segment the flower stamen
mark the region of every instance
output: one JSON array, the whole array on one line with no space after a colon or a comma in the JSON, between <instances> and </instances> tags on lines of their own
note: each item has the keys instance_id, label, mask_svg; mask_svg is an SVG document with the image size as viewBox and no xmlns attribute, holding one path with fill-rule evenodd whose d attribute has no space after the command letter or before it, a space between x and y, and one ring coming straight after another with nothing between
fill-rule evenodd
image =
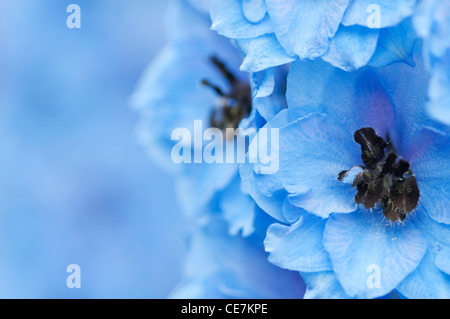
<instances>
[{"instance_id":1,"label":"flower stamen","mask_svg":"<svg viewBox=\"0 0 450 319\"><path fill-rule=\"evenodd\" d=\"M363 128L356 131L354 135L355 141L361 145L361 157L365 166L356 166L349 170L341 171L338 176L338 180L349 183L358 190L354 200L358 204L362 204L367 208L372 208L379 202L383 210L383 214L389 219L394 222L399 219L403 221L408 213L414 210L417 206L420 194L416 178L411 171L409 162L401 158L392 150L385 154L385 150L388 146L384 139L378 136L372 128Z\"/></svg>"},{"instance_id":2,"label":"flower stamen","mask_svg":"<svg viewBox=\"0 0 450 319\"><path fill-rule=\"evenodd\" d=\"M229 128L237 129L242 120L250 115L252 107L251 90L250 86L248 83L238 80L217 57L210 57L211 61L219 71L226 79L231 87L230 93L225 93L218 87L214 85L208 80L202 80L202 84L213 89L220 98L219 100L218 107L214 108L210 116L210 127L219 129L224 133L228 127Z\"/></svg>"}]
</instances>

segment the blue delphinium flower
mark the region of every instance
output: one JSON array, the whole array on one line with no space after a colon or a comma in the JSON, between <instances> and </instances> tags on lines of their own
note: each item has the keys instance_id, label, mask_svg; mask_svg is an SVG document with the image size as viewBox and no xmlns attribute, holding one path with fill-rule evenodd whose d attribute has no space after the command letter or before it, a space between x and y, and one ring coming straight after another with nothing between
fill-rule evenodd
<instances>
[{"instance_id":1,"label":"blue delphinium flower","mask_svg":"<svg viewBox=\"0 0 450 319\"><path fill-rule=\"evenodd\" d=\"M425 43L424 48L424 54L427 59L427 64L431 77L429 87L429 97L428 110L431 116L444 123L450 125L450 2L443 0L427 0L420 3L413 18L414 26L419 36L423 38Z\"/></svg>"},{"instance_id":2,"label":"blue delphinium flower","mask_svg":"<svg viewBox=\"0 0 450 319\"><path fill-rule=\"evenodd\" d=\"M212 29L223 35L236 40L246 56L240 69L252 72L291 62L296 59L312 59L320 57L333 65L346 70L353 70L368 64L386 65L407 58L414 45L415 34L409 19L416 5L416 0L391 1L387 0L340 0L336 1L270 0L234 0L230 1L210 0L211 6ZM392 43L394 38L401 38L403 41Z\"/></svg>"},{"instance_id":3,"label":"blue delphinium flower","mask_svg":"<svg viewBox=\"0 0 450 319\"><path fill-rule=\"evenodd\" d=\"M269 260L280 267L301 272L308 287L305 298L370 298L381 297L394 291L408 298L450 298L449 240L450 222L450 141L449 128L429 118L426 112L428 74L419 54L415 56L415 67L402 63L396 63L388 67L368 68L353 72L345 72L319 60L294 62L290 70L286 95L288 108L279 112L266 126L279 128L279 171L272 175L259 175L261 164L242 164L240 171L244 187L262 209L279 221L269 227L264 246L270 254Z\"/></svg>"}]
</instances>

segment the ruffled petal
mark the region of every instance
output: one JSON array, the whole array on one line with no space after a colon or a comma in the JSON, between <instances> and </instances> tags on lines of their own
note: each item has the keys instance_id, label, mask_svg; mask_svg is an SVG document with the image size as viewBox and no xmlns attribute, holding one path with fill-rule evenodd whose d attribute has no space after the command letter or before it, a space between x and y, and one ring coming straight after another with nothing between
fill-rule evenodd
<instances>
[{"instance_id":1,"label":"ruffled petal","mask_svg":"<svg viewBox=\"0 0 450 319\"><path fill-rule=\"evenodd\" d=\"M252 299L261 298L269 299L274 298L301 298L305 289L303 281L298 273L278 268L267 261L266 253L257 245L253 243L253 236L245 238L238 236L230 236L227 225L222 219L211 217L203 227L194 231L189 243L187 258L185 266L183 282L188 286L180 285L171 295L176 297L201 298L211 292L213 296L220 296L220 298L248 298ZM189 293L184 297L182 293Z\"/></svg>"},{"instance_id":2,"label":"ruffled petal","mask_svg":"<svg viewBox=\"0 0 450 319\"><path fill-rule=\"evenodd\" d=\"M412 140L404 157L410 162L412 172L415 174L420 192L419 205L423 206L434 220L441 223L450 224L450 160L450 137L442 134L433 128L425 127L418 131Z\"/></svg>"},{"instance_id":3,"label":"ruffled petal","mask_svg":"<svg viewBox=\"0 0 450 319\"><path fill-rule=\"evenodd\" d=\"M252 199L241 191L241 181L238 175L236 175L232 183L218 195L220 199L220 208L223 213L224 219L228 222L230 235L234 236L240 232L245 238L254 232L255 204Z\"/></svg>"},{"instance_id":4,"label":"ruffled petal","mask_svg":"<svg viewBox=\"0 0 450 319\"><path fill-rule=\"evenodd\" d=\"M272 32L272 24L270 18L267 14L264 14L262 19L256 23L249 20L245 14L249 17L254 20L256 16L262 15L261 12L260 7L258 7L258 12L253 12L248 7L248 1L244 1L244 6L245 10L243 10L243 0L230 0L226 1L220 0L210 0L210 11L212 22L211 28L220 34L230 38L237 39L254 38L264 34ZM258 1L252 1L251 4ZM252 13L251 17L248 15Z\"/></svg>"},{"instance_id":5,"label":"ruffled petal","mask_svg":"<svg viewBox=\"0 0 450 319\"><path fill-rule=\"evenodd\" d=\"M255 38L239 40L239 46L243 49L245 56L241 66L241 71L256 72L295 61L293 57L289 56L281 46L273 33L269 33Z\"/></svg>"},{"instance_id":6,"label":"ruffled petal","mask_svg":"<svg viewBox=\"0 0 450 319\"><path fill-rule=\"evenodd\" d=\"M368 63L376 49L378 40L379 30L366 28L358 26L353 26L349 27L341 26L334 37L330 40L328 52L321 58L333 65L347 71L352 71L366 65Z\"/></svg>"},{"instance_id":7,"label":"ruffled petal","mask_svg":"<svg viewBox=\"0 0 450 319\"><path fill-rule=\"evenodd\" d=\"M427 84L430 78L421 56L421 50L415 50L414 58L415 62L415 68L403 63L395 63L389 66L375 69L377 76L391 99L396 112L394 125L389 131L390 137L399 155L403 156L407 151L408 146L419 129L425 126L428 126L448 133L449 128L433 119L428 115L425 107L428 101Z\"/></svg>"},{"instance_id":8,"label":"ruffled petal","mask_svg":"<svg viewBox=\"0 0 450 319\"><path fill-rule=\"evenodd\" d=\"M242 181L242 187L245 192L249 194L264 211L277 220L284 222L289 222L284 215L281 204L286 196L286 191L281 190L272 194L265 194L257 187L256 181L259 176L253 172L253 165L246 161L246 163L240 165L240 174ZM275 117L263 127L267 129L274 128L282 128L290 123L289 111L285 109L278 113Z\"/></svg>"},{"instance_id":9,"label":"ruffled petal","mask_svg":"<svg viewBox=\"0 0 450 319\"><path fill-rule=\"evenodd\" d=\"M315 272L327 270L332 270L332 265L327 252L324 247L322 241L326 220L304 212L296 222L289 226L278 224L274 224L269 227L267 232L267 236L264 242L266 251L270 253L268 260L272 263L282 268L299 271L310 272Z\"/></svg>"},{"instance_id":10,"label":"ruffled petal","mask_svg":"<svg viewBox=\"0 0 450 319\"><path fill-rule=\"evenodd\" d=\"M271 68L257 73L253 73L252 77L253 97L253 102L252 107L263 117L266 122L270 121L274 116L287 107L284 93L285 91L287 72L284 67L278 67L276 68Z\"/></svg>"},{"instance_id":11,"label":"ruffled petal","mask_svg":"<svg viewBox=\"0 0 450 319\"><path fill-rule=\"evenodd\" d=\"M417 228L411 223L406 222L400 226L387 224L390 222L378 211L369 212L359 210L351 214L333 214L329 219L325 229L323 243L330 255L337 278L348 295L360 298L373 298L385 295L391 291L410 273L416 269L426 251L426 242Z\"/></svg>"},{"instance_id":12,"label":"ruffled petal","mask_svg":"<svg viewBox=\"0 0 450 319\"><path fill-rule=\"evenodd\" d=\"M326 0L308 1L276 0L266 0L267 10L272 20L273 29L279 41L288 54L292 56L298 56L300 59L317 57L323 55L328 50L328 39L335 35L348 4L348 0L340 0L330 1Z\"/></svg>"},{"instance_id":13,"label":"ruffled petal","mask_svg":"<svg viewBox=\"0 0 450 319\"><path fill-rule=\"evenodd\" d=\"M247 20L253 23L257 23L261 21L265 16L267 12L266 3L265 5L265 0L242 0L242 7L243 13Z\"/></svg>"},{"instance_id":14,"label":"ruffled petal","mask_svg":"<svg viewBox=\"0 0 450 319\"><path fill-rule=\"evenodd\" d=\"M252 196L263 209L270 207L263 202L273 196L279 196L292 205L307 210L325 219L332 212L348 213L357 209L354 200L355 190L350 186L337 180L339 172L360 162L360 152L353 140L352 133L346 130L332 120L329 116L321 114L313 114L293 122L279 130L279 170L274 174L262 174L258 173L264 165L259 163L255 164L242 164L241 169L241 175ZM276 218L280 218L282 214L280 207L276 212L267 212ZM266 146L271 144L270 137L268 143L258 150L263 153L267 152Z\"/></svg>"}]
</instances>

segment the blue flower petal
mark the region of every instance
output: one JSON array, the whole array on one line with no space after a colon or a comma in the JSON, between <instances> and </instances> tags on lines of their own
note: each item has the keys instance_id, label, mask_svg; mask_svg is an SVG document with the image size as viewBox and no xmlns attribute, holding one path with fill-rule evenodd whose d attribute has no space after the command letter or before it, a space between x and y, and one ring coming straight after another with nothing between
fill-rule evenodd
<instances>
[{"instance_id":1,"label":"blue flower petal","mask_svg":"<svg viewBox=\"0 0 450 319\"><path fill-rule=\"evenodd\" d=\"M406 19L405 21L393 27L381 29L376 50L368 64L375 67L386 66L398 62L403 62L413 67L415 64L413 57L413 51L417 41L417 37L412 26L411 19Z\"/></svg>"},{"instance_id":2,"label":"blue flower petal","mask_svg":"<svg viewBox=\"0 0 450 319\"><path fill-rule=\"evenodd\" d=\"M259 176L254 173L252 164L247 161L245 164L241 164L240 169L240 174L242 182L243 191L249 194L264 211L277 220L284 222L289 222L283 214L282 207L279 203L283 201L286 195L286 192L282 190L271 194L265 194L257 187L256 180ZM289 111L285 109L278 113L275 117L266 124L263 128L269 129L273 127L278 128L284 127L290 123Z\"/></svg>"},{"instance_id":3,"label":"blue flower petal","mask_svg":"<svg viewBox=\"0 0 450 319\"><path fill-rule=\"evenodd\" d=\"M223 213L224 219L228 222L229 226L230 235L235 235L239 233L246 237L252 234L254 230L255 204L252 199L241 191L241 180L237 174L233 181L218 195L220 198L220 208Z\"/></svg>"},{"instance_id":4,"label":"blue flower petal","mask_svg":"<svg viewBox=\"0 0 450 319\"><path fill-rule=\"evenodd\" d=\"M253 102L252 107L264 118L266 122L270 121L274 116L287 107L284 94L285 90L284 88L286 84L287 71L282 67L278 67L276 68L271 68L257 73L253 73L252 77L253 97Z\"/></svg>"},{"instance_id":5,"label":"blue flower petal","mask_svg":"<svg viewBox=\"0 0 450 319\"><path fill-rule=\"evenodd\" d=\"M258 73L253 73L252 77L253 93L253 99L256 99L270 96L274 92L275 84L275 78L274 71L273 69L269 69L262 72L262 78L259 82L258 79Z\"/></svg>"},{"instance_id":6,"label":"blue flower petal","mask_svg":"<svg viewBox=\"0 0 450 319\"><path fill-rule=\"evenodd\" d=\"M230 0L226 1L220 0L210 0L210 11L212 22L211 28L220 34L230 38L237 39L254 38L264 34L272 32L272 24L269 16L266 14L263 19L255 23L247 19L244 12L248 15L250 10L248 9L243 10L243 0ZM249 18L255 19L254 14ZM245 6L247 9L247 2ZM256 14L259 15L260 11Z\"/></svg>"},{"instance_id":7,"label":"blue flower petal","mask_svg":"<svg viewBox=\"0 0 450 319\"><path fill-rule=\"evenodd\" d=\"M307 1L283 0L266 0L267 10L272 20L273 29L280 43L286 51L288 55L297 56L301 59L306 58L313 58L323 55L328 50L328 39L333 37L338 28L344 13L347 7L348 0L339 0L331 1L327 0Z\"/></svg>"},{"instance_id":8,"label":"blue flower petal","mask_svg":"<svg viewBox=\"0 0 450 319\"><path fill-rule=\"evenodd\" d=\"M445 246L447 247L442 247L437 254L435 261L436 266L442 271L448 275L450 275L450 246ZM450 290L449 288L449 292L450 294Z\"/></svg>"},{"instance_id":9,"label":"blue flower petal","mask_svg":"<svg viewBox=\"0 0 450 319\"><path fill-rule=\"evenodd\" d=\"M416 50L414 57L417 66L412 67L403 63L395 63L389 66L376 69L377 75L393 103L396 113L394 125L389 131L391 139L399 155L403 155L407 152L408 146L416 134L419 129L425 126L433 127L441 131L448 132L449 128L433 119L427 114L425 106L428 100L427 85L430 77L421 57L421 51Z\"/></svg>"},{"instance_id":10,"label":"blue flower petal","mask_svg":"<svg viewBox=\"0 0 450 319\"><path fill-rule=\"evenodd\" d=\"M330 255L337 278L348 295L363 298L373 298L385 295L391 291L410 273L416 269L426 251L426 242L417 228L411 223L406 222L400 226L387 224L390 222L378 211L369 212L359 210L351 214L334 214L330 216L325 229L323 243ZM379 274L379 285L371 280Z\"/></svg>"},{"instance_id":11,"label":"blue flower petal","mask_svg":"<svg viewBox=\"0 0 450 319\"><path fill-rule=\"evenodd\" d=\"M429 298L433 299L442 298L446 299L450 298L450 279L448 263L450 256L449 252L450 244L450 226L438 223L429 217L426 210L422 209L413 214L410 220L421 232L427 242L428 249L422 261L414 272L407 276L399 285L397 289L401 294L408 298Z\"/></svg>"},{"instance_id":12,"label":"blue flower petal","mask_svg":"<svg viewBox=\"0 0 450 319\"><path fill-rule=\"evenodd\" d=\"M328 114L338 122L348 129L351 134L363 127L368 126L374 128L380 136L385 136L388 130L392 125L395 116L393 107L390 98L385 91L383 86L372 71L368 70L352 72L346 72L336 68L320 60L303 62L297 61L293 63L288 77L286 97L292 119L299 118L313 112L322 112Z\"/></svg>"},{"instance_id":13,"label":"blue flower petal","mask_svg":"<svg viewBox=\"0 0 450 319\"><path fill-rule=\"evenodd\" d=\"M366 65L368 63L376 49L378 40L379 30L373 29L369 29L358 26L353 26L349 27L341 26L334 37L330 40L328 52L321 58L333 65L347 71L352 71Z\"/></svg>"},{"instance_id":14,"label":"blue flower petal","mask_svg":"<svg viewBox=\"0 0 450 319\"><path fill-rule=\"evenodd\" d=\"M379 24L381 28L389 27L397 24L412 14L415 8L417 0L351 0L343 18L342 23L347 26L358 24L357 25L368 27L372 24L367 22L375 14L379 12L380 22ZM378 5L378 9L374 7Z\"/></svg>"},{"instance_id":15,"label":"blue flower petal","mask_svg":"<svg viewBox=\"0 0 450 319\"><path fill-rule=\"evenodd\" d=\"M267 34L255 38L239 40L240 44L238 45L244 50L245 57L240 69L243 71L252 72L256 72L276 66L282 65L294 61L293 57L289 56L281 46L273 33Z\"/></svg>"},{"instance_id":16,"label":"blue flower petal","mask_svg":"<svg viewBox=\"0 0 450 319\"><path fill-rule=\"evenodd\" d=\"M330 117L322 114L313 114L293 122L279 130L279 169L276 174L256 174L262 164L242 164L241 169L241 176L257 203L264 209L273 207L265 204L266 200L273 196L281 196L293 206L300 207L324 218L333 212L349 213L355 210L356 206L353 199L355 191L352 187L339 181L337 177L339 172L360 162L360 152L353 140L353 134L334 122ZM276 212L267 212L276 218L280 218L281 213L279 207ZM260 151L265 152L264 146Z\"/></svg>"},{"instance_id":17,"label":"blue flower petal","mask_svg":"<svg viewBox=\"0 0 450 319\"><path fill-rule=\"evenodd\" d=\"M338 281L334 272L324 271L326 272L320 272L308 273L302 272L300 273L307 286L307 289L304 296L304 299L350 299L350 295L349 297L342 288Z\"/></svg>"},{"instance_id":18,"label":"blue flower petal","mask_svg":"<svg viewBox=\"0 0 450 319\"><path fill-rule=\"evenodd\" d=\"M242 0L242 7L243 13L247 20L253 23L257 23L261 21L266 15L267 11L265 0Z\"/></svg>"},{"instance_id":19,"label":"blue flower petal","mask_svg":"<svg viewBox=\"0 0 450 319\"><path fill-rule=\"evenodd\" d=\"M266 251L270 253L268 260L272 263L282 268L299 271L310 272L315 272L328 270L332 270L332 265L328 253L325 249L322 242L323 232L326 224L326 220L304 212L300 217L298 221L289 226L278 224L274 224L269 227L267 231L267 236L264 242Z\"/></svg>"},{"instance_id":20,"label":"blue flower petal","mask_svg":"<svg viewBox=\"0 0 450 319\"><path fill-rule=\"evenodd\" d=\"M426 208L432 218L438 222L450 224L450 164L449 160L450 156L450 137L444 135L432 128L425 127L420 129L412 140L404 157L411 163L411 169L415 175L420 192L419 204Z\"/></svg>"}]
</instances>

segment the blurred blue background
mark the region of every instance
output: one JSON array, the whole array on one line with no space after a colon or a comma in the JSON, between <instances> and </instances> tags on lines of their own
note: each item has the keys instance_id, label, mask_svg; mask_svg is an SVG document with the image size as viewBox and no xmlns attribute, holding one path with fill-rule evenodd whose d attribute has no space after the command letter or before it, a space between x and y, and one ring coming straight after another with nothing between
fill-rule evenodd
<instances>
[{"instance_id":1,"label":"blurred blue background","mask_svg":"<svg viewBox=\"0 0 450 319\"><path fill-rule=\"evenodd\" d=\"M157 0L0 0L0 298L164 298L180 279L184 250L182 226L183 220L174 200L173 180L154 166L137 143L133 133L139 117L129 106L129 99L141 74L165 42L164 13L168 1ZM68 289L66 285L66 267L73 263L81 266L81 289ZM81 7L81 29L68 29L66 7L73 2Z\"/></svg>"}]
</instances>

